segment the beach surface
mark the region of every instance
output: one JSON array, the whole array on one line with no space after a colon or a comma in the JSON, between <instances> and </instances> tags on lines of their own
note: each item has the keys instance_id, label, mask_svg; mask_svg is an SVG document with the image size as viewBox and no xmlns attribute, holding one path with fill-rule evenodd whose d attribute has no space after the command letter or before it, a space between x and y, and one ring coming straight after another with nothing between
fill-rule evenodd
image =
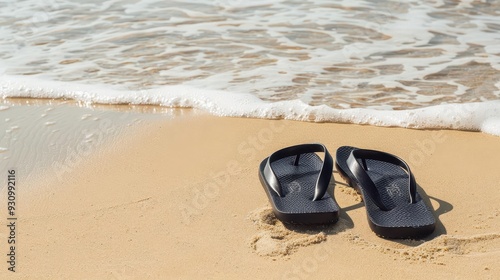
<instances>
[{"instance_id":1,"label":"beach surface","mask_svg":"<svg viewBox=\"0 0 500 280\"><path fill-rule=\"evenodd\" d=\"M19 102L0 112L1 129L21 135L3 146L0 206L0 220L7 222L7 171L16 169L15 273L9 271L9 232L3 225L0 242L0 279L159 279L163 278L320 279L399 279L403 278L420 279L498 279L500 258L500 173L497 168L500 155L500 138L482 133L444 130L417 130L341 124L216 117L191 109L160 109L156 107L143 107L131 113L128 106L92 110L69 104L43 102L29 105ZM275 219L258 178L258 164L275 150L292 145L311 142L324 143L333 155L338 147L348 145L385 151L399 156L409 163L420 187L420 193L434 209L438 224L434 234L423 240L386 240L378 237L370 230L361 198L335 171L332 185L336 199L342 209L338 223L328 226L286 226ZM26 124L44 126L31 134L30 126L9 124L22 115ZM54 127L68 120L68 110L76 117L56 133ZM43 114L53 117L49 122ZM29 148L28 152L13 152Z\"/></svg>"}]
</instances>

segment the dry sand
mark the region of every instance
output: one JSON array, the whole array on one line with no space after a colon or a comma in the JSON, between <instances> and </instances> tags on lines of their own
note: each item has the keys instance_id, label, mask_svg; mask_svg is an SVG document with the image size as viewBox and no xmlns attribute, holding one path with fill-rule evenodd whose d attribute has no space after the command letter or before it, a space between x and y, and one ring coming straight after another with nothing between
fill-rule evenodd
<instances>
[{"instance_id":1,"label":"dry sand","mask_svg":"<svg viewBox=\"0 0 500 280\"><path fill-rule=\"evenodd\" d=\"M75 121L67 141L57 141L57 134L49 135L48 128L10 143L9 150L30 147L30 152L41 155L35 158L18 153L2 159L2 184L0 204L0 218L4 223L7 218L6 182L8 169L30 170L17 174L16 273L7 271L8 233L5 226L0 232L1 279L138 279L159 278L330 279L336 278L373 279L419 278L498 279L500 275L500 173L497 168L500 155L500 138L474 132L412 130L353 125L215 117L191 110L173 110L159 114L141 113L120 117L120 111L108 117L115 120L112 133L96 132L105 138L89 152L78 146L86 140L82 125ZM425 197L434 208L439 224L434 234L425 240L383 240L370 231L361 198L335 173L335 197L342 208L339 223L329 226L286 226L274 218L257 175L258 163L272 152L286 146L310 142L323 142L333 154L338 146L348 145L381 150L396 154L409 163ZM68 107L81 117L89 113L87 109L65 104L40 104L35 107L17 106L16 112L7 110L0 111L1 130L12 129L3 119L19 116L19 112L52 109L56 122L64 119L65 113L55 114ZM53 152L44 153L44 145L52 140L58 143ZM40 122L42 118L34 116L26 121ZM29 161L42 161L44 165L34 165Z\"/></svg>"}]
</instances>

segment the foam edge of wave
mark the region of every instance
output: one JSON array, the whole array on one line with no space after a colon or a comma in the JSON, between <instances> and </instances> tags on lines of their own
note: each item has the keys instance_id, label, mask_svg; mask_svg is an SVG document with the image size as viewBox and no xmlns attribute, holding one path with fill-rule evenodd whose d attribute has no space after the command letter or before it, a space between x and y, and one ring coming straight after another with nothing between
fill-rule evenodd
<instances>
[{"instance_id":1,"label":"foam edge of wave","mask_svg":"<svg viewBox=\"0 0 500 280\"><path fill-rule=\"evenodd\" d=\"M35 98L73 99L88 104L115 104L156 105L168 107L193 108L201 109L218 116L263 118L272 119L285 119L301 121L348 123L421 129L448 129L472 131L479 131L493 135L500 136L500 101L490 101L473 103L436 105L423 108L407 110L378 110L365 108L337 109L325 105L311 106L298 100L271 102L263 101L257 97L250 94L201 89L182 85L173 85L152 89L135 91L115 89L107 86L78 84L71 82L58 82L29 77L2 75L0 79L0 97L5 98L12 97Z\"/></svg>"}]
</instances>

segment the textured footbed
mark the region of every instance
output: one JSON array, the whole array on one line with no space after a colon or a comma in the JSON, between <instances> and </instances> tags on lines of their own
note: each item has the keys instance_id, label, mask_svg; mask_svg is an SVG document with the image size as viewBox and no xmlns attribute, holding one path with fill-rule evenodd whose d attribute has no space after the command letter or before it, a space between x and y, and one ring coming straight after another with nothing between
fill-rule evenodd
<instances>
[{"instance_id":1,"label":"textured footbed","mask_svg":"<svg viewBox=\"0 0 500 280\"><path fill-rule=\"evenodd\" d=\"M286 157L271 163L271 166L281 186L283 197L278 196L272 188L267 183L264 177L263 172L267 159L260 164L259 173L261 181L271 203L276 216L283 221L293 223L306 224L315 223L329 223L337 221L339 208L332 196L327 191L321 200L313 201L315 190L315 186L323 163L319 156L314 153L306 153L301 154L298 166L294 166L295 156Z\"/></svg>"},{"instance_id":2,"label":"textured footbed","mask_svg":"<svg viewBox=\"0 0 500 280\"><path fill-rule=\"evenodd\" d=\"M337 150L336 160L337 168L340 174L346 177L350 186L356 188L362 194L370 224L373 230L378 234L385 237L398 238L415 237L429 234L434 230L435 220L433 213L425 203L417 192L416 199L417 203L409 203L409 177L405 170L398 166L390 163L374 160L366 160L367 172L368 175L374 183L380 196L382 204L389 210L387 211L382 210L374 203L372 198L363 189L356 181L347 164L347 160L352 150L357 148L345 146Z\"/></svg>"}]
</instances>

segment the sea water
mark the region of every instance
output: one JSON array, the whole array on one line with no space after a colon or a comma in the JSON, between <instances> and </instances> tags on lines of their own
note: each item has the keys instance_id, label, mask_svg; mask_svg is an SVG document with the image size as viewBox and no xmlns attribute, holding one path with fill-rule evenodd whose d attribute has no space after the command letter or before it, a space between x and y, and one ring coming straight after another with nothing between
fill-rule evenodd
<instances>
[{"instance_id":1,"label":"sea water","mask_svg":"<svg viewBox=\"0 0 500 280\"><path fill-rule=\"evenodd\" d=\"M71 98L89 103L134 104L154 104L172 107L198 107L216 115L290 119L309 121L341 122L417 128L444 128L481 131L500 136L500 1L444 0L391 1L385 0L314 1L296 0L183 0L176 1L154 0L67 1L58 0L38 1L34 0L12 1L0 1L0 97Z\"/></svg>"}]
</instances>

